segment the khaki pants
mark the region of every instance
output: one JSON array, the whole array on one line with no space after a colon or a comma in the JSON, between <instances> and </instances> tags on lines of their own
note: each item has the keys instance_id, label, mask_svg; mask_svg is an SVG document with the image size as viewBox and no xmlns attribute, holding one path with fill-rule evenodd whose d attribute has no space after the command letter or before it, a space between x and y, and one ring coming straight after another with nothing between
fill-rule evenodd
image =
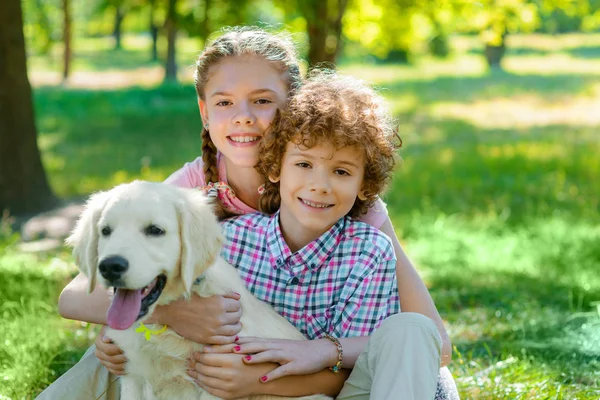
<instances>
[{"instance_id":1,"label":"khaki pants","mask_svg":"<svg viewBox=\"0 0 600 400\"><path fill-rule=\"evenodd\" d=\"M432 320L417 313L400 313L385 320L373 334L364 352L359 356L354 369L339 395L337 400L385 400L398 399L409 400L413 399L422 400L434 399L438 377L442 342L436 327ZM41 393L37 400L73 399L118 400L120 388L118 377L111 374L101 365L95 356L95 346L92 346L77 364Z\"/></svg>"},{"instance_id":2,"label":"khaki pants","mask_svg":"<svg viewBox=\"0 0 600 400\"><path fill-rule=\"evenodd\" d=\"M337 398L339 400L390 400L394 399L411 400L430 400L435 398L438 379L442 342L434 322L421 314L411 313L401 313L387 318L372 335L364 351L359 357L351 374Z\"/></svg>"},{"instance_id":3,"label":"khaki pants","mask_svg":"<svg viewBox=\"0 0 600 400\"><path fill-rule=\"evenodd\" d=\"M95 355L96 346L91 346L82 357L79 362L54 382L39 395L36 399L44 400L119 400L120 396L120 386L119 377L109 373L107 369L101 364Z\"/></svg>"}]
</instances>

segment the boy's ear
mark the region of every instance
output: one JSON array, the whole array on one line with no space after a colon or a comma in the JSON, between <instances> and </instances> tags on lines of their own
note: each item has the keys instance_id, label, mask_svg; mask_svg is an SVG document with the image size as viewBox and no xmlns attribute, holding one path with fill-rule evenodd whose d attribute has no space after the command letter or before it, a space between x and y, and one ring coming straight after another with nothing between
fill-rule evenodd
<instances>
[{"instance_id":1,"label":"boy's ear","mask_svg":"<svg viewBox=\"0 0 600 400\"><path fill-rule=\"evenodd\" d=\"M367 200L367 198L364 190L360 190L357 197L358 197L359 200L363 201Z\"/></svg>"},{"instance_id":2,"label":"boy's ear","mask_svg":"<svg viewBox=\"0 0 600 400\"><path fill-rule=\"evenodd\" d=\"M198 104L203 125L206 125L208 122L208 113L207 109L206 102L204 101L200 98L198 98Z\"/></svg>"},{"instance_id":3,"label":"boy's ear","mask_svg":"<svg viewBox=\"0 0 600 400\"><path fill-rule=\"evenodd\" d=\"M269 181L273 183L276 183L280 181L280 177L278 175L277 177L269 176Z\"/></svg>"}]
</instances>

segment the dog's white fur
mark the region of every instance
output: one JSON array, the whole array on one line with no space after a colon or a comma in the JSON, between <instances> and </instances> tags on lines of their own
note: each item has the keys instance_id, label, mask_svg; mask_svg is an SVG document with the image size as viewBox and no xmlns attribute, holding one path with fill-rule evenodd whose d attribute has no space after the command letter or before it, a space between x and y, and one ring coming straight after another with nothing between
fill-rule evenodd
<instances>
[{"instance_id":1,"label":"dog's white fur","mask_svg":"<svg viewBox=\"0 0 600 400\"><path fill-rule=\"evenodd\" d=\"M199 190L177 188L166 184L135 181L92 196L67 242L74 247L74 255L79 268L89 279L89 291L94 290L97 279L106 287L108 284L98 272L98 262L109 256L121 256L129 262L129 268L123 277L126 288L139 289L144 287L160 274L167 275L167 283L157 302L152 305L143 320L149 316L157 305L164 305L183 297L189 297L194 292L204 297L233 291L241 294L242 318L242 335L270 338L304 339L303 335L290 323L278 314L268 305L254 298L245 287L236 270L219 257L223 239L220 226L212 212L212 207ZM121 398L129 400L142 399L216 399L196 385L187 374L186 360L193 351L201 350L202 345L186 340L170 329L146 342L143 334L135 332L137 321L128 329L122 331L110 329L106 332L124 351L128 359L127 374L121 378ZM152 223L166 232L160 236L146 235L143 230ZM110 226L112 233L106 237L101 234L104 226ZM275 396L253 396L252 399L283 399ZM304 399L330 399L323 395L302 397ZM196 278L204 274L200 284L194 285Z\"/></svg>"}]
</instances>

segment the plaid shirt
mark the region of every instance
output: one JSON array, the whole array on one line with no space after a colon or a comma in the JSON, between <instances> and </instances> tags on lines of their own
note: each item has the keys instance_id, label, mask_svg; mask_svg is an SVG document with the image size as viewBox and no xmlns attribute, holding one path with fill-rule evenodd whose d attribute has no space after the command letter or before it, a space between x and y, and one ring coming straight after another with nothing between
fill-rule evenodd
<instances>
[{"instance_id":1,"label":"plaid shirt","mask_svg":"<svg viewBox=\"0 0 600 400\"><path fill-rule=\"evenodd\" d=\"M323 235L300 250L292 254L284 240L279 225L279 213L270 216L259 213L253 213L227 220L222 223L223 231L227 239L222 255L231 264L235 266L247 287L257 298L273 306L276 311L290 321L309 339L321 338L326 333L339 337L368 336L387 317L400 311L395 270L396 262L393 246L387 236L369 225L346 217L341 219Z\"/></svg>"}]
</instances>

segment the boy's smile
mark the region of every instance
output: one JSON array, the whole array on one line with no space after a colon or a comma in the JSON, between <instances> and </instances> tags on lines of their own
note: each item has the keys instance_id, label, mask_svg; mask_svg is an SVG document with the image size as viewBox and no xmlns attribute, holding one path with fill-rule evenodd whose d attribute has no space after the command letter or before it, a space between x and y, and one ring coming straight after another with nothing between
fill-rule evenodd
<instances>
[{"instance_id":1,"label":"boy's smile","mask_svg":"<svg viewBox=\"0 0 600 400\"><path fill-rule=\"evenodd\" d=\"M323 234L341 218L348 214L361 192L364 174L364 155L358 147L344 147L336 150L330 143L318 144L308 149L290 142L283 157L280 177L273 177L273 181L280 181L281 206L280 211L280 226L290 250L297 251Z\"/></svg>"}]
</instances>

